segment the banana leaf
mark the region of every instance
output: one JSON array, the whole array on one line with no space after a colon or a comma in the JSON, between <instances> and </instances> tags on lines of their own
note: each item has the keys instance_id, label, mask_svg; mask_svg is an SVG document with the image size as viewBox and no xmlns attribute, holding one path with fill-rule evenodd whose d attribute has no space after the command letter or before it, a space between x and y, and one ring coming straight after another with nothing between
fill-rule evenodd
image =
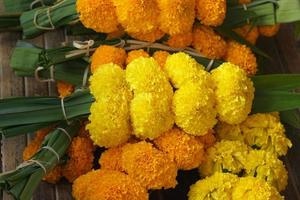
<instances>
[{"instance_id":1,"label":"banana leaf","mask_svg":"<svg viewBox=\"0 0 300 200\"><path fill-rule=\"evenodd\" d=\"M66 123L60 123L57 129L48 134L44 140L39 151L30 159L31 161L26 161L22 164L15 170L6 172L0 174L0 188L5 191L9 194L13 196L17 200L30 200L34 192L44 176L46 175L45 171L48 172L52 169L58 164L65 154L71 142L71 139L78 133L80 126L80 122L76 121L73 121L68 124ZM57 153L53 153L50 148ZM67 133L67 134L63 131L64 129Z\"/></svg>"},{"instance_id":2,"label":"banana leaf","mask_svg":"<svg viewBox=\"0 0 300 200\"><path fill-rule=\"evenodd\" d=\"M3 0L4 6L6 12L20 12L30 10L37 7L53 5L56 1L57 0Z\"/></svg>"},{"instance_id":3,"label":"banana leaf","mask_svg":"<svg viewBox=\"0 0 300 200\"><path fill-rule=\"evenodd\" d=\"M0 14L0 32L4 32L11 31L9 32L16 31L21 31L22 29L21 25L20 24L20 20L19 22L20 16L22 14L18 13L4 13Z\"/></svg>"}]
</instances>

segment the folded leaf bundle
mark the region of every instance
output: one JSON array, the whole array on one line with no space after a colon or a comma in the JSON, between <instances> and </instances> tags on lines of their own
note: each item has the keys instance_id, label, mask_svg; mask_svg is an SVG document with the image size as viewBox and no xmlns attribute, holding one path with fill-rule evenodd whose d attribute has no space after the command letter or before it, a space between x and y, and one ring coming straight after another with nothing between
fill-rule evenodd
<instances>
[{"instance_id":1,"label":"folded leaf bundle","mask_svg":"<svg viewBox=\"0 0 300 200\"><path fill-rule=\"evenodd\" d=\"M7 172L0 174L0 185L1 189L5 191L11 195L17 200L28 200L32 198L33 193L46 174L57 165L65 154L70 144L72 139L78 132L80 125L79 121L73 121L68 124L64 123L60 123L57 129L56 129L46 136L41 146L41 149L28 161L26 161L22 164L15 170Z\"/></svg>"},{"instance_id":2,"label":"folded leaf bundle","mask_svg":"<svg viewBox=\"0 0 300 200\"><path fill-rule=\"evenodd\" d=\"M56 1L57 0L3 0L4 6L6 12L20 12L29 10L37 7L53 5Z\"/></svg>"},{"instance_id":3,"label":"folded leaf bundle","mask_svg":"<svg viewBox=\"0 0 300 200\"><path fill-rule=\"evenodd\" d=\"M22 29L19 19L20 19L20 14L18 13L4 13L0 15L0 32L15 31L21 31Z\"/></svg>"},{"instance_id":4,"label":"folded leaf bundle","mask_svg":"<svg viewBox=\"0 0 300 200\"><path fill-rule=\"evenodd\" d=\"M14 135L20 133L19 127L26 127L32 131L39 126L44 125L42 126L50 125L57 122L62 121L68 121L73 119L85 117L89 115L89 111L90 107L94 100L94 99L87 89L86 91L80 90L75 92L72 96L61 99L57 97L20 97L4 99L0 100L0 132L5 132L5 130L11 130L7 132ZM11 136L6 134L6 138Z\"/></svg>"},{"instance_id":5,"label":"folded leaf bundle","mask_svg":"<svg viewBox=\"0 0 300 200\"><path fill-rule=\"evenodd\" d=\"M82 85L85 72L89 64L86 60L88 60L87 54L87 50L77 49L73 45L69 44L63 47L50 49L44 49L23 41L19 41L11 56L10 65L17 76L24 77L33 77L37 75L36 72L37 68L43 68L38 71L38 76L42 79L46 79L61 80L78 86ZM151 51L160 50L165 50L171 52L176 52L178 49L171 48L165 45L154 43L149 46L150 43L131 40L125 40L115 39L113 40L96 40L89 50L93 51L101 45L116 45L120 44L121 46L125 44L125 49L127 48L131 50L134 49L146 48ZM211 60L200 55L197 55L189 50L192 55L197 61L207 67L211 61ZM215 60L212 64L213 68L218 66L223 62L219 60ZM53 77L51 77L51 70L54 70Z\"/></svg>"}]
</instances>

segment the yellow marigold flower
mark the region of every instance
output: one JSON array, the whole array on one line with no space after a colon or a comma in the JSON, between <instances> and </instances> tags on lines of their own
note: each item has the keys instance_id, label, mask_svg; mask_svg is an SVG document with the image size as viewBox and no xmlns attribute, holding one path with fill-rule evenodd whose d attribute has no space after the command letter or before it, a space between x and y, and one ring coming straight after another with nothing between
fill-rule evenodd
<instances>
[{"instance_id":1,"label":"yellow marigold flower","mask_svg":"<svg viewBox=\"0 0 300 200\"><path fill-rule=\"evenodd\" d=\"M69 159L66 164L63 168L63 175L68 181L72 183L75 179L84 174L90 171L93 167L93 163L94 157L93 153L94 149L93 143L89 138L75 137L72 141L67 153Z\"/></svg>"},{"instance_id":2,"label":"yellow marigold flower","mask_svg":"<svg viewBox=\"0 0 300 200\"><path fill-rule=\"evenodd\" d=\"M159 10L156 1L150 0L112 0L115 6L118 19L120 23L125 29L125 31L131 34L132 33L138 33L140 34L145 33L149 33L157 29L159 24L158 18L159 14Z\"/></svg>"},{"instance_id":3,"label":"yellow marigold flower","mask_svg":"<svg viewBox=\"0 0 300 200\"><path fill-rule=\"evenodd\" d=\"M119 146L117 147L113 147L108 149L104 152L101 155L100 160L99 158L99 163L101 167L101 169L112 170L119 171L123 171L122 164L122 158L123 146Z\"/></svg>"},{"instance_id":4,"label":"yellow marigold flower","mask_svg":"<svg viewBox=\"0 0 300 200\"><path fill-rule=\"evenodd\" d=\"M249 48L245 45L240 44L234 41L230 41L229 43L228 41L228 47L227 52L225 56L225 60L228 62L232 63L239 66L240 67L249 75L255 75L257 71L257 63L255 55L252 52L250 48Z\"/></svg>"},{"instance_id":5,"label":"yellow marigold flower","mask_svg":"<svg viewBox=\"0 0 300 200\"><path fill-rule=\"evenodd\" d=\"M245 120L251 111L252 107L252 102L254 98L254 89L252 81L248 78L245 72L237 66L230 63L223 63L222 65L212 71L212 77L215 82L216 86L215 94L216 96L217 104L216 109L217 107L218 115L220 120L229 124L238 124Z\"/></svg>"},{"instance_id":6,"label":"yellow marigold flower","mask_svg":"<svg viewBox=\"0 0 300 200\"><path fill-rule=\"evenodd\" d=\"M114 6L111 0L77 0L76 3L76 7L77 11L79 14L80 20L85 27L90 28L97 32L110 33L118 30L118 26L119 22L118 23L117 17Z\"/></svg>"},{"instance_id":7,"label":"yellow marigold flower","mask_svg":"<svg viewBox=\"0 0 300 200\"><path fill-rule=\"evenodd\" d=\"M280 24L275 24L277 25L263 26L259 26L259 33L264 36L269 37L275 36L278 32L280 28Z\"/></svg>"},{"instance_id":8,"label":"yellow marigold flower","mask_svg":"<svg viewBox=\"0 0 300 200\"><path fill-rule=\"evenodd\" d=\"M251 150L248 155L247 157L247 161L245 167L247 176L253 176L260 179L264 180L276 188L281 192L282 190L283 192L286 187L288 182L288 173L282 161L277 158L277 156L272 153L267 152L263 150Z\"/></svg>"},{"instance_id":9,"label":"yellow marigold flower","mask_svg":"<svg viewBox=\"0 0 300 200\"><path fill-rule=\"evenodd\" d=\"M167 59L170 54L166 51L157 51L153 54L153 58L155 59L162 69L164 69L164 67L166 63Z\"/></svg>"},{"instance_id":10,"label":"yellow marigold flower","mask_svg":"<svg viewBox=\"0 0 300 200\"><path fill-rule=\"evenodd\" d=\"M176 125L183 129L187 133L197 136L201 136L206 134L210 129L212 129L217 122L216 117L217 113L215 108L216 102L214 92L214 87L212 86L209 87L207 83L201 81L201 77L199 80L194 80L186 81L175 93L173 99L173 110L175 114L175 121ZM212 83L212 79L208 78L207 79ZM206 72L207 74L203 76L211 76Z\"/></svg>"},{"instance_id":11,"label":"yellow marigold flower","mask_svg":"<svg viewBox=\"0 0 300 200\"><path fill-rule=\"evenodd\" d=\"M288 148L292 146L291 141L286 137L285 132L285 128L281 123L278 118L277 118L271 114L266 113L264 114L255 114L248 117L245 121L240 124L236 125L231 125L224 123L220 123L217 127L217 134L220 139L233 140L237 140L244 141L248 145L254 148L258 148L269 152L274 153L279 156L287 155Z\"/></svg>"},{"instance_id":12,"label":"yellow marigold flower","mask_svg":"<svg viewBox=\"0 0 300 200\"><path fill-rule=\"evenodd\" d=\"M166 43L167 43L167 45L173 48L185 48L191 45L193 40L193 33L191 32L187 32L189 33L178 34L171 36L170 37Z\"/></svg>"},{"instance_id":13,"label":"yellow marigold flower","mask_svg":"<svg viewBox=\"0 0 300 200\"><path fill-rule=\"evenodd\" d=\"M232 200L239 200L243 199L252 200L282 200L284 199L276 189L264 181L260 179L252 177L242 177L244 178L240 178L233 189L232 196Z\"/></svg>"},{"instance_id":14,"label":"yellow marigold flower","mask_svg":"<svg viewBox=\"0 0 300 200\"><path fill-rule=\"evenodd\" d=\"M89 132L94 143L100 146L109 147L116 146L126 142L128 140L131 131L129 119L130 119L130 100L132 99L132 95L127 85L125 78L125 73L119 66L112 64L108 64L102 66L96 71L90 79L90 86L91 92L94 96L96 100L92 105L90 109L91 114L89 115L90 124L86 125Z\"/></svg>"},{"instance_id":15,"label":"yellow marigold flower","mask_svg":"<svg viewBox=\"0 0 300 200\"><path fill-rule=\"evenodd\" d=\"M197 17L201 23L208 26L218 26L222 24L225 18L226 12L226 0L198 0L196 1Z\"/></svg>"},{"instance_id":16,"label":"yellow marigold flower","mask_svg":"<svg viewBox=\"0 0 300 200\"><path fill-rule=\"evenodd\" d=\"M158 149L166 153L177 165L178 169L185 170L190 170L196 168L200 165L204 158L204 147L202 143L196 137L189 135L183 131L177 128L174 128L169 131L165 133L154 141L154 143Z\"/></svg>"},{"instance_id":17,"label":"yellow marigold flower","mask_svg":"<svg viewBox=\"0 0 300 200\"><path fill-rule=\"evenodd\" d=\"M122 67L124 66L126 59L126 53L124 49L115 47L114 46L104 45L99 46L93 55L91 61L91 71L94 72L102 65L105 64L113 63L118 65Z\"/></svg>"},{"instance_id":18,"label":"yellow marigold flower","mask_svg":"<svg viewBox=\"0 0 300 200\"><path fill-rule=\"evenodd\" d=\"M212 28L204 26L200 25L202 26L196 26L193 31L193 39L192 46L201 54L211 59L219 59L223 57L226 53L227 47L227 45L225 41L221 36L214 32Z\"/></svg>"},{"instance_id":19,"label":"yellow marigold flower","mask_svg":"<svg viewBox=\"0 0 300 200\"><path fill-rule=\"evenodd\" d=\"M144 139L150 139L152 140L158 137L166 131L172 128L174 123L174 117L172 111L172 104L169 98L160 96L164 94L159 95L152 93L138 93L131 102L131 109L130 111L131 115L131 119L133 130L133 134L139 138ZM165 94L167 96L171 96L166 94Z\"/></svg>"},{"instance_id":20,"label":"yellow marigold flower","mask_svg":"<svg viewBox=\"0 0 300 200\"><path fill-rule=\"evenodd\" d=\"M248 160L247 161L248 150L249 150L247 145L239 141L231 141L222 140L222 141L217 143L213 146L208 149L207 150L206 162L202 163L199 168L201 176L209 176L215 173L216 172L229 172L234 174L238 174L239 173L245 168L245 164Z\"/></svg>"},{"instance_id":21,"label":"yellow marigold flower","mask_svg":"<svg viewBox=\"0 0 300 200\"><path fill-rule=\"evenodd\" d=\"M169 58L168 56L165 66L165 70L174 87L176 88L180 88L185 81L196 77L204 71L204 67L201 64L197 63L197 61L187 54L182 52L181 52L170 55Z\"/></svg>"},{"instance_id":22,"label":"yellow marigold flower","mask_svg":"<svg viewBox=\"0 0 300 200\"><path fill-rule=\"evenodd\" d=\"M197 137L198 140L203 144L205 149L212 147L216 142L216 137L215 137L213 129L212 129L208 131L209 132L205 134L205 135Z\"/></svg>"},{"instance_id":23,"label":"yellow marigold flower","mask_svg":"<svg viewBox=\"0 0 300 200\"><path fill-rule=\"evenodd\" d=\"M160 11L159 19L160 23L160 29L166 33L172 36L172 35L181 34L187 33L191 31L195 18L195 1L193 0L157 0L157 1Z\"/></svg>"},{"instance_id":24,"label":"yellow marigold flower","mask_svg":"<svg viewBox=\"0 0 300 200\"><path fill-rule=\"evenodd\" d=\"M163 189L174 188L178 182L176 181L177 171L176 164L164 153L156 149L149 143L144 141L134 144L129 144L124 147L122 157L122 165L125 171L128 175L147 189Z\"/></svg>"},{"instance_id":25,"label":"yellow marigold flower","mask_svg":"<svg viewBox=\"0 0 300 200\"><path fill-rule=\"evenodd\" d=\"M237 28L233 30L242 37L249 42L254 45L256 42L259 36L258 28L255 25L254 27L250 25L244 25L243 27Z\"/></svg>"},{"instance_id":26,"label":"yellow marigold flower","mask_svg":"<svg viewBox=\"0 0 300 200\"><path fill-rule=\"evenodd\" d=\"M148 53L142 49L138 49L140 50L133 50L129 52L127 57L126 62L127 65L133 61L134 60L138 58L143 57L147 58L151 56Z\"/></svg>"},{"instance_id":27,"label":"yellow marigold flower","mask_svg":"<svg viewBox=\"0 0 300 200\"><path fill-rule=\"evenodd\" d=\"M118 171L104 170L101 169L99 170L92 171L76 179L72 187L72 193L75 200L136 200L148 200L148 194L145 188L142 187L127 175Z\"/></svg>"},{"instance_id":28,"label":"yellow marigold flower","mask_svg":"<svg viewBox=\"0 0 300 200\"><path fill-rule=\"evenodd\" d=\"M172 104L173 90L166 76L156 61L152 58L138 58L133 61L127 66L126 73L126 79L134 93L134 98L131 102L131 120L135 135L140 138L144 139L146 138L153 139L159 136L164 132L172 128L174 121L172 110Z\"/></svg>"},{"instance_id":29,"label":"yellow marigold flower","mask_svg":"<svg viewBox=\"0 0 300 200\"><path fill-rule=\"evenodd\" d=\"M57 90L59 94L59 97L62 98L69 96L74 90L74 85L68 83L63 81L58 81L56 87L57 85Z\"/></svg>"},{"instance_id":30,"label":"yellow marigold flower","mask_svg":"<svg viewBox=\"0 0 300 200\"><path fill-rule=\"evenodd\" d=\"M129 33L129 35L133 38L138 40L150 42L154 42L162 38L165 34L165 33L158 29L156 29L148 33Z\"/></svg>"},{"instance_id":31,"label":"yellow marigold flower","mask_svg":"<svg viewBox=\"0 0 300 200\"><path fill-rule=\"evenodd\" d=\"M239 178L235 175L227 173L215 173L213 175L202 180L200 180L190 187L190 190L188 194L188 199L191 200L210 200L214 199L219 200L231 200L232 198L232 191L238 181Z\"/></svg>"}]
</instances>

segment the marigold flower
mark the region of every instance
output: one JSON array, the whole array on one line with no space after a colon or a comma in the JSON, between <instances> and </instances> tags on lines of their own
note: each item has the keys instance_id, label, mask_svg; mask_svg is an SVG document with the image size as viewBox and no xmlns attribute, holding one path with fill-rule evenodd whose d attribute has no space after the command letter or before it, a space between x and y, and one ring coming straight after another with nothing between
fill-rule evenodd
<instances>
[{"instance_id":1,"label":"marigold flower","mask_svg":"<svg viewBox=\"0 0 300 200\"><path fill-rule=\"evenodd\" d=\"M143 57L147 58L151 56L148 53L142 49L138 49L140 50L133 50L129 52L127 57L126 62L127 65L133 61L134 60L138 58Z\"/></svg>"},{"instance_id":2,"label":"marigold flower","mask_svg":"<svg viewBox=\"0 0 300 200\"><path fill-rule=\"evenodd\" d=\"M190 170L196 168L200 165L204 158L204 146L196 137L189 135L183 131L177 128L173 128L165 133L154 141L154 143L158 149L166 153L177 165L178 169L185 170Z\"/></svg>"},{"instance_id":3,"label":"marigold flower","mask_svg":"<svg viewBox=\"0 0 300 200\"><path fill-rule=\"evenodd\" d=\"M124 171L122 167L122 158L123 146L116 146L118 147L113 147L108 149L102 153L100 159L99 158L99 163L101 167L101 169L111 170L120 171Z\"/></svg>"},{"instance_id":4,"label":"marigold flower","mask_svg":"<svg viewBox=\"0 0 300 200\"><path fill-rule=\"evenodd\" d=\"M187 32L189 33L178 34L171 36L170 37L166 43L167 43L167 45L173 48L185 48L191 45L193 40L193 33L191 32Z\"/></svg>"},{"instance_id":5,"label":"marigold flower","mask_svg":"<svg viewBox=\"0 0 300 200\"><path fill-rule=\"evenodd\" d=\"M215 94L216 96L217 104L216 108L218 112L219 120L230 124L238 124L242 122L246 119L252 108L252 102L254 98L254 89L252 81L248 78L245 72L237 66L230 63L224 63L212 71L212 77L215 82L216 86Z\"/></svg>"},{"instance_id":6,"label":"marigold flower","mask_svg":"<svg viewBox=\"0 0 300 200\"><path fill-rule=\"evenodd\" d=\"M73 93L74 89L74 85L68 83L63 81L58 81L56 87L57 85L57 90L59 94L59 97L62 98L66 97Z\"/></svg>"},{"instance_id":7,"label":"marigold flower","mask_svg":"<svg viewBox=\"0 0 300 200\"><path fill-rule=\"evenodd\" d=\"M118 24L119 24L115 10L114 6L111 0L80 0L76 1L76 7L77 11L79 14L80 20L85 27L90 28L97 32L110 33L118 30Z\"/></svg>"},{"instance_id":8,"label":"marigold flower","mask_svg":"<svg viewBox=\"0 0 300 200\"><path fill-rule=\"evenodd\" d=\"M286 137L285 132L284 126L280 123L279 119L271 114L265 113L263 114L255 114L248 117L245 121L240 124L236 125L231 125L224 123L220 123L217 127L217 134L220 139L233 140L237 140L244 141L248 145L253 148L258 148L269 152L274 153L279 156L287 155L288 148L292 146L291 141Z\"/></svg>"},{"instance_id":9,"label":"marigold flower","mask_svg":"<svg viewBox=\"0 0 300 200\"><path fill-rule=\"evenodd\" d=\"M226 12L226 0L198 0L196 1L197 17L201 23L208 26L218 26L222 24L225 18Z\"/></svg>"},{"instance_id":10,"label":"marigold flower","mask_svg":"<svg viewBox=\"0 0 300 200\"><path fill-rule=\"evenodd\" d=\"M259 32L257 27L255 25L254 27L250 25L244 25L243 27L237 28L233 30L242 37L249 42L254 45L256 42L259 36Z\"/></svg>"},{"instance_id":11,"label":"marigold flower","mask_svg":"<svg viewBox=\"0 0 300 200\"><path fill-rule=\"evenodd\" d=\"M172 36L172 35L181 34L187 33L191 31L195 18L195 1L193 0L159 0L157 1L160 11L159 19L160 25L160 29L166 33Z\"/></svg>"},{"instance_id":12,"label":"marigold flower","mask_svg":"<svg viewBox=\"0 0 300 200\"><path fill-rule=\"evenodd\" d=\"M263 150L251 150L248 155L247 157L247 161L245 167L247 176L253 176L257 178L261 179L267 182L279 190L279 192L283 191L286 187L288 183L288 173L282 161L280 160L272 153L267 152Z\"/></svg>"},{"instance_id":13,"label":"marigold flower","mask_svg":"<svg viewBox=\"0 0 300 200\"><path fill-rule=\"evenodd\" d=\"M259 26L258 29L260 34L266 37L271 37L275 36L278 32L280 28L280 24L275 24L277 25L263 26Z\"/></svg>"},{"instance_id":14,"label":"marigold flower","mask_svg":"<svg viewBox=\"0 0 300 200\"><path fill-rule=\"evenodd\" d=\"M197 61L187 54L182 52L181 52L170 55L169 58L168 56L165 66L165 70L174 87L176 88L180 88L185 81L188 80L192 79L196 77L204 71L204 67L201 64L197 63Z\"/></svg>"},{"instance_id":15,"label":"marigold flower","mask_svg":"<svg viewBox=\"0 0 300 200\"><path fill-rule=\"evenodd\" d=\"M240 178L233 189L232 196L232 200L238 200L242 199L257 200L282 200L284 199L275 188L269 185L269 184L262 180L257 178L251 177L242 177L244 178Z\"/></svg>"},{"instance_id":16,"label":"marigold flower","mask_svg":"<svg viewBox=\"0 0 300 200\"><path fill-rule=\"evenodd\" d=\"M72 183L75 179L84 174L90 171L93 167L93 163L94 157L93 153L94 149L93 143L89 138L75 137L72 141L67 154L69 158L69 159L66 164L63 168L63 175L68 181Z\"/></svg>"},{"instance_id":17,"label":"marigold flower","mask_svg":"<svg viewBox=\"0 0 300 200\"><path fill-rule=\"evenodd\" d=\"M118 38L120 38L126 34L126 33L123 27L119 26L118 28L119 29L115 31L107 34L106 40L110 40Z\"/></svg>"},{"instance_id":18,"label":"marigold flower","mask_svg":"<svg viewBox=\"0 0 300 200\"><path fill-rule=\"evenodd\" d=\"M158 29L156 29L148 33L129 33L129 35L133 38L138 40L150 42L154 42L162 38L165 34L165 33Z\"/></svg>"},{"instance_id":19,"label":"marigold flower","mask_svg":"<svg viewBox=\"0 0 300 200\"><path fill-rule=\"evenodd\" d=\"M143 34L148 33L149 33L157 29L159 24L158 18L159 14L159 10L156 1L150 0L112 0L114 4L119 22L126 29L124 30L130 34L135 33Z\"/></svg>"},{"instance_id":20,"label":"marigold flower","mask_svg":"<svg viewBox=\"0 0 300 200\"><path fill-rule=\"evenodd\" d=\"M144 139L146 138L153 139L159 136L164 132L172 128L174 121L174 117L172 111L172 105L173 89L164 73L156 61L152 58L138 58L133 61L127 66L126 73L126 79L134 93L134 98L131 102L131 106L130 110L133 129L134 134L138 137Z\"/></svg>"},{"instance_id":21,"label":"marigold flower","mask_svg":"<svg viewBox=\"0 0 300 200\"><path fill-rule=\"evenodd\" d=\"M135 144L129 144L123 147L123 151L122 158L122 165L125 171L128 175L139 183L147 189L163 189L174 188L178 182L176 181L177 171L176 164L164 153L156 149L149 143L143 141Z\"/></svg>"},{"instance_id":22,"label":"marigold flower","mask_svg":"<svg viewBox=\"0 0 300 200\"><path fill-rule=\"evenodd\" d=\"M41 147L43 141L46 136L52 129L52 127L47 127L36 132L35 138L33 140L24 150L23 153L23 160L27 161L28 160L35 154L38 152ZM47 174L43 179L45 181L49 183L55 184L56 183L61 179L62 175L62 170L61 166L57 166L54 168L49 172Z\"/></svg>"},{"instance_id":23,"label":"marigold flower","mask_svg":"<svg viewBox=\"0 0 300 200\"><path fill-rule=\"evenodd\" d=\"M63 166L59 165L54 168L43 177L43 180L47 182L53 184L57 184L55 183L59 182L63 175L62 174L62 167Z\"/></svg>"},{"instance_id":24,"label":"marigold flower","mask_svg":"<svg viewBox=\"0 0 300 200\"><path fill-rule=\"evenodd\" d=\"M216 173L211 176L204 179L200 180L190 187L190 190L188 194L188 199L191 200L208 200L212 199L225 200L231 200L232 198L232 191L233 189L236 185L239 179L236 175L231 174L227 173Z\"/></svg>"},{"instance_id":25,"label":"marigold flower","mask_svg":"<svg viewBox=\"0 0 300 200\"><path fill-rule=\"evenodd\" d=\"M111 63L119 65L121 67L123 67L125 63L126 59L126 53L124 49L115 47L114 46L104 45L99 46L93 55L91 61L91 71L94 72L102 65Z\"/></svg>"},{"instance_id":26,"label":"marigold flower","mask_svg":"<svg viewBox=\"0 0 300 200\"><path fill-rule=\"evenodd\" d=\"M145 188L142 187L136 182L127 175L123 173L117 171L105 170L102 169L98 170L92 171L76 179L72 187L72 193L75 200L122 200L148 200L148 194Z\"/></svg>"},{"instance_id":27,"label":"marigold flower","mask_svg":"<svg viewBox=\"0 0 300 200\"><path fill-rule=\"evenodd\" d=\"M175 123L186 132L192 135L199 136L205 135L210 129L212 129L217 122L216 117L217 113L215 107L216 103L213 86L208 86L209 84L199 78L198 80L194 80L186 81L175 93L173 99L173 110L175 114ZM212 83L212 79L208 78L207 79ZM206 72L205 76L211 76Z\"/></svg>"},{"instance_id":28,"label":"marigold flower","mask_svg":"<svg viewBox=\"0 0 300 200\"><path fill-rule=\"evenodd\" d=\"M213 129L212 129L208 131L208 133L202 136L197 137L198 140L204 145L204 149L206 149L212 147L216 142L216 137L215 137Z\"/></svg>"},{"instance_id":29,"label":"marigold flower","mask_svg":"<svg viewBox=\"0 0 300 200\"><path fill-rule=\"evenodd\" d=\"M107 147L111 147L119 145L126 142L130 135L130 121L129 123L130 115L130 100L132 99L132 95L127 85L125 78L125 73L119 66L112 64L108 64L102 66L96 71L90 79L90 89L96 100L92 105L90 109L91 114L89 115L90 124L87 125L91 138L96 145Z\"/></svg>"},{"instance_id":30,"label":"marigold flower","mask_svg":"<svg viewBox=\"0 0 300 200\"><path fill-rule=\"evenodd\" d=\"M235 174L237 174L241 172L245 167L245 162L249 160L247 160L248 150L249 150L247 145L239 141L231 141L222 140L222 141L217 143L213 146L208 149L207 150L206 162L202 163L199 168L200 172L201 175L205 177L205 176L209 176L215 173L216 172L229 172Z\"/></svg>"},{"instance_id":31,"label":"marigold flower","mask_svg":"<svg viewBox=\"0 0 300 200\"><path fill-rule=\"evenodd\" d=\"M86 121L82 121L81 124L81 126L79 130L78 135L79 137L88 138L90 139L90 135L87 129L86 130L86 125L90 122Z\"/></svg>"},{"instance_id":32,"label":"marigold flower","mask_svg":"<svg viewBox=\"0 0 300 200\"><path fill-rule=\"evenodd\" d=\"M239 66L240 67L249 75L255 75L257 71L257 64L255 55L252 52L250 48L249 48L245 45L240 44L234 41L230 41L229 43L228 41L228 47L227 52L225 56L225 60L228 62L232 63Z\"/></svg>"},{"instance_id":33,"label":"marigold flower","mask_svg":"<svg viewBox=\"0 0 300 200\"><path fill-rule=\"evenodd\" d=\"M153 57L157 62L160 66L162 70L163 68L164 70L164 67L166 63L167 59L170 54L166 51L156 51L153 55Z\"/></svg>"},{"instance_id":34,"label":"marigold flower","mask_svg":"<svg viewBox=\"0 0 300 200\"><path fill-rule=\"evenodd\" d=\"M227 47L227 45L225 41L221 36L214 32L212 28L201 25L202 26L196 26L193 30L193 39L192 46L201 54L211 59L219 59L223 57L226 53Z\"/></svg>"}]
</instances>

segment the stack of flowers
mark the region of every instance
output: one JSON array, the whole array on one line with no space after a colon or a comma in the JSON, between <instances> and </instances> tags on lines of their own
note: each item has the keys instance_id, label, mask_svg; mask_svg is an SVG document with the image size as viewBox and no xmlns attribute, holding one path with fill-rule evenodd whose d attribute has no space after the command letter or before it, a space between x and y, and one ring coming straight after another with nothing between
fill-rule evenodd
<instances>
[{"instance_id":1,"label":"stack of flowers","mask_svg":"<svg viewBox=\"0 0 300 200\"><path fill-rule=\"evenodd\" d=\"M289 112L300 107L299 95L293 91L300 86L300 75L258 75L257 56L265 54L254 46L259 36L272 37L279 31L279 23L300 20L300 14L294 14L288 19L281 16L294 12L293 6L300 3L289 0L291 10L286 9L282 2L259 0L252 1L195 0L82 0L45 1L18 0L24 2L23 7L13 7L12 10L25 11L21 16L20 25L26 38L34 37L46 31L80 23L87 29L106 34L104 40L75 41L62 47L53 49L42 49L20 41L12 56L11 65L18 76L33 76L40 81L56 81L58 97L35 97L13 98L0 100L0 131L5 138L36 131L36 136L23 152L24 162L16 170L0 175L0 187L19 199L30 199L39 182L43 180L54 184L64 178L72 184L72 195L77 200L147 200L153 190L173 189L181 184L177 176L179 171L198 170L200 179L192 185L187 195L190 200L222 199L226 200L251 199L271 200L283 199L280 193L285 190L288 180L288 173L281 159L293 145L286 135L280 116L293 124ZM122 39L125 33L136 40ZM99 158L95 152L96 148L103 150Z\"/></svg>"}]
</instances>

